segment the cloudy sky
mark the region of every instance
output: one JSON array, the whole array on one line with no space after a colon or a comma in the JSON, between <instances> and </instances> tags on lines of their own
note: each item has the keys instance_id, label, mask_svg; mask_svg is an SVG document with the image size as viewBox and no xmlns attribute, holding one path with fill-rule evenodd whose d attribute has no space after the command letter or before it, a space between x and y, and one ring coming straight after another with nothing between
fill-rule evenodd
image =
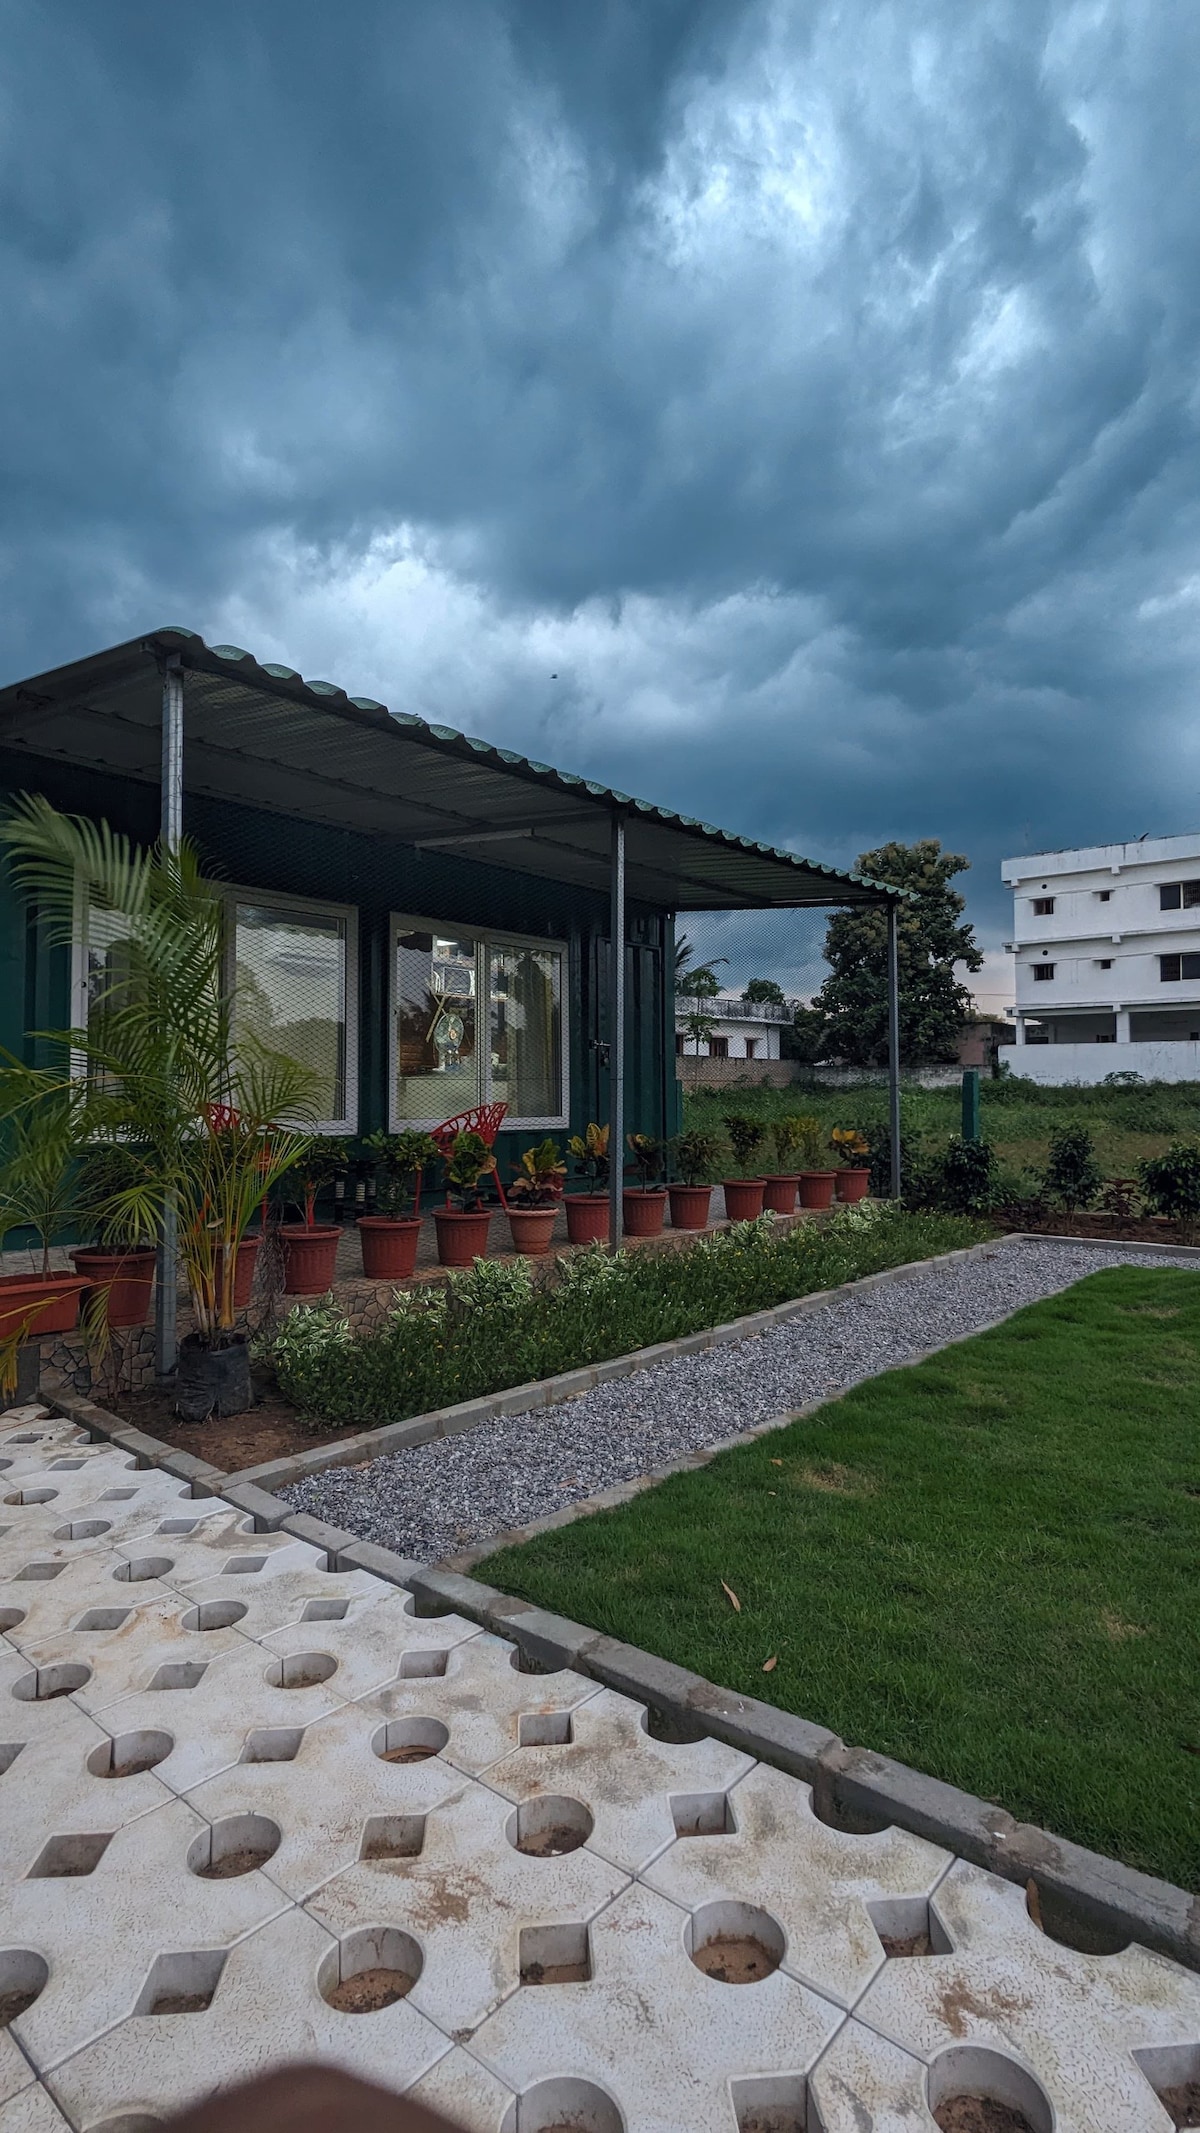
<instances>
[{"instance_id":1,"label":"cloudy sky","mask_svg":"<svg viewBox=\"0 0 1200 2133\"><path fill-rule=\"evenodd\" d=\"M168 619L742 831L842 864L883 838L934 835L971 856L970 908L990 948L1006 930L997 863L1007 852L1200 827L1197 133L1200 9L1187 0L330 0L0 1L0 372L3 394L2 679L17 678ZM1004 988L997 955L980 992Z\"/></svg>"}]
</instances>

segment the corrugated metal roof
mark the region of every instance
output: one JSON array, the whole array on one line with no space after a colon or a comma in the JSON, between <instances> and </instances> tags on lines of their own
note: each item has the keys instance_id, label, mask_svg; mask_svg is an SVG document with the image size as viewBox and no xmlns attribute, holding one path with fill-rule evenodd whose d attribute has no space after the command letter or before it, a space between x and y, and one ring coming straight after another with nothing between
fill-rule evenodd
<instances>
[{"instance_id":1,"label":"corrugated metal roof","mask_svg":"<svg viewBox=\"0 0 1200 2133\"><path fill-rule=\"evenodd\" d=\"M0 691L0 744L24 755L80 764L150 783L159 782L160 665L177 655L185 668L185 792L236 801L305 821L326 823L464 855L489 864L603 890L607 884L611 817L617 807L626 813L627 892L635 899L675 911L863 903L904 896L894 888L740 836L385 705L225 645L210 647L193 631L171 626Z\"/></svg>"}]
</instances>

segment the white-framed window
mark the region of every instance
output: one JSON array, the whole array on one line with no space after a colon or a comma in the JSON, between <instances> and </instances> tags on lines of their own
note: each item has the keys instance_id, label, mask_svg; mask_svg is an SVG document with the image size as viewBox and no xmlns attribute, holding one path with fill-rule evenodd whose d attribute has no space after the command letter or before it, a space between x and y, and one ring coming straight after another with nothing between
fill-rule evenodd
<instances>
[{"instance_id":1,"label":"white-framed window","mask_svg":"<svg viewBox=\"0 0 1200 2133\"><path fill-rule=\"evenodd\" d=\"M221 888L226 914L227 982L233 997L235 1042L239 1026L248 1028L264 1044L292 1058L312 1073L317 1086L318 1131L349 1134L356 1130L358 1109L357 1072L358 967L356 909L249 888Z\"/></svg>"},{"instance_id":2,"label":"white-framed window","mask_svg":"<svg viewBox=\"0 0 1200 2133\"><path fill-rule=\"evenodd\" d=\"M561 1127L567 1123L568 1059L565 1004L567 953L566 944L406 915L392 915L390 951L391 1127L432 1126L483 1103L506 1102L506 1124L525 1130Z\"/></svg>"},{"instance_id":3,"label":"white-framed window","mask_svg":"<svg viewBox=\"0 0 1200 2133\"><path fill-rule=\"evenodd\" d=\"M234 1040L240 1027L250 1029L262 1043L296 1060L315 1075L320 1131L352 1134L357 1128L357 1024L358 1002L357 913L355 908L220 883L217 888L225 913L225 982L234 1002ZM73 984L75 1025L87 1027L90 998L121 976L127 952L121 922L108 913L87 909L81 896L76 927Z\"/></svg>"}]
</instances>

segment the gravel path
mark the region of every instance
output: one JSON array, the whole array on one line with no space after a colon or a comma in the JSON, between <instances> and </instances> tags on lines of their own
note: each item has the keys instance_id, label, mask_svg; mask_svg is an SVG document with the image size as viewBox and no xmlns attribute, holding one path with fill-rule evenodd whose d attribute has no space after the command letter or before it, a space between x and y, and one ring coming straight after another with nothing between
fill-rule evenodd
<instances>
[{"instance_id":1,"label":"gravel path","mask_svg":"<svg viewBox=\"0 0 1200 2133\"><path fill-rule=\"evenodd\" d=\"M1114 1264L1179 1265L1198 1272L1198 1262L1107 1247L1091 1249L1047 1243L998 1245L989 1253L840 1300L754 1338L662 1364L551 1407L506 1416L448 1438L372 1460L360 1468L333 1468L280 1491L294 1506L407 1556L433 1562L655 1469L685 1454L882 1372Z\"/></svg>"}]
</instances>

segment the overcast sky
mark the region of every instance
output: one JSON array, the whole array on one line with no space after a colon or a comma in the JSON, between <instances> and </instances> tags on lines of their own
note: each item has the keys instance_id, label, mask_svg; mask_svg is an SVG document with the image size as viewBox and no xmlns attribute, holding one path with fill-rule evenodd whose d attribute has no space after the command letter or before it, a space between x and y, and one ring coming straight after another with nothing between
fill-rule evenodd
<instances>
[{"instance_id":1,"label":"overcast sky","mask_svg":"<svg viewBox=\"0 0 1200 2133\"><path fill-rule=\"evenodd\" d=\"M3 385L3 672L10 680L169 620L747 833L841 864L880 840L933 834L971 856L971 913L992 949L1006 931L998 859L1016 851L1200 828L1196 655L1200 626L1197 153L1200 8L1188 0L400 0L0 1L0 369Z\"/></svg>"}]
</instances>

